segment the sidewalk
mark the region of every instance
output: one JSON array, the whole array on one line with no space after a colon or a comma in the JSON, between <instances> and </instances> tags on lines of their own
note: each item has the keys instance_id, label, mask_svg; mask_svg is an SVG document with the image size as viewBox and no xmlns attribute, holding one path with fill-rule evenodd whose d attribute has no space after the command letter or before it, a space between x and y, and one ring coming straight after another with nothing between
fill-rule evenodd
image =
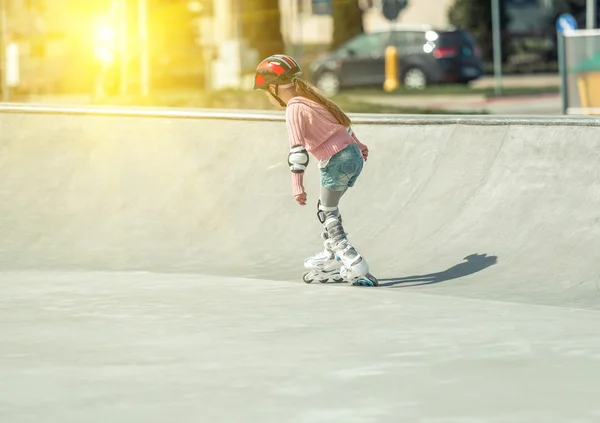
<instances>
[{"instance_id":1,"label":"sidewalk","mask_svg":"<svg viewBox=\"0 0 600 423\"><path fill-rule=\"evenodd\" d=\"M368 96L352 96L352 100L374 104L405 108L415 108L444 111L449 110L461 112L487 112L493 114L522 115L561 115L561 98L559 94L542 94L527 96L488 98L480 94L474 95L450 95L428 96L394 96L384 95L378 96L374 95Z\"/></svg>"},{"instance_id":2,"label":"sidewalk","mask_svg":"<svg viewBox=\"0 0 600 423\"><path fill-rule=\"evenodd\" d=\"M560 86L560 77L556 74L535 74L533 75L512 75L502 76L502 85L505 87L535 87ZM496 84L495 78L492 76L485 76L471 83L472 88L493 88Z\"/></svg>"},{"instance_id":3,"label":"sidewalk","mask_svg":"<svg viewBox=\"0 0 600 423\"><path fill-rule=\"evenodd\" d=\"M382 92L381 96L375 95L353 97L354 100L375 104L406 108L417 108L442 111L451 110L459 112L486 112L492 114L521 115L562 115L560 94L541 94L512 96L489 98L482 94L441 95L407 96L389 96ZM553 74L541 74L539 75L510 75L502 77L502 88L548 87L560 85L560 76ZM496 86L496 79L492 76L487 76L471 83L472 88L492 88Z\"/></svg>"}]
</instances>

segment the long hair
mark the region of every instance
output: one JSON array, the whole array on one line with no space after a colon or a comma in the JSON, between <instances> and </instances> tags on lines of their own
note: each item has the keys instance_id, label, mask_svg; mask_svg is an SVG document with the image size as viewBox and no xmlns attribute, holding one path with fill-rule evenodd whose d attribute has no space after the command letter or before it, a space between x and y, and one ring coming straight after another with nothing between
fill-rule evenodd
<instances>
[{"instance_id":1,"label":"long hair","mask_svg":"<svg viewBox=\"0 0 600 423\"><path fill-rule=\"evenodd\" d=\"M295 91L297 95L307 98L320 104L330 112L341 125L348 127L351 125L351 120L335 103L324 96L314 87L309 83L300 79L294 79Z\"/></svg>"}]
</instances>

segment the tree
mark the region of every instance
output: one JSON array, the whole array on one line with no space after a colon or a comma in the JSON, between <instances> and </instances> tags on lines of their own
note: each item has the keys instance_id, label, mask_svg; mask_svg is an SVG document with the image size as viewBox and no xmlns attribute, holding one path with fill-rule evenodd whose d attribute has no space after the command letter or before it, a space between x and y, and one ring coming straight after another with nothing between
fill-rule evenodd
<instances>
[{"instance_id":1,"label":"tree","mask_svg":"<svg viewBox=\"0 0 600 423\"><path fill-rule=\"evenodd\" d=\"M148 21L149 43L151 53L153 85L157 87L168 86L179 84L199 84L203 79L204 62L202 52L202 47L198 44L196 24L197 13L190 8L191 1L183 0L148 0ZM134 73L138 62L135 58L130 66ZM138 15L132 11L129 19L135 19Z\"/></svg>"},{"instance_id":2,"label":"tree","mask_svg":"<svg viewBox=\"0 0 600 423\"><path fill-rule=\"evenodd\" d=\"M484 61L493 61L492 11L491 0L455 0L454 5L449 9L448 14L449 22L456 27L468 30L476 40L480 47L482 52L482 57ZM509 23L509 18L505 1L500 0L500 16L503 46L508 46L509 37L506 31ZM508 48L503 48L502 57L503 62L507 60L509 53Z\"/></svg>"},{"instance_id":3,"label":"tree","mask_svg":"<svg viewBox=\"0 0 600 423\"><path fill-rule=\"evenodd\" d=\"M333 22L334 28L331 49L335 49L353 37L364 32L363 19L363 12L359 5L358 0L332 0L333 11Z\"/></svg>"},{"instance_id":4,"label":"tree","mask_svg":"<svg viewBox=\"0 0 600 423\"><path fill-rule=\"evenodd\" d=\"M244 37L252 48L256 49L259 55L260 60L271 55L285 52L285 45L281 31L281 17L279 7L279 0L238 0L237 4L239 8L241 29Z\"/></svg>"},{"instance_id":5,"label":"tree","mask_svg":"<svg viewBox=\"0 0 600 423\"><path fill-rule=\"evenodd\" d=\"M550 25L554 26L556 20L561 13L569 13L574 16L580 28L585 28L587 23L587 13L586 15L587 4L587 0L553 0L553 20ZM600 20L600 0L596 0L596 18L595 27L597 27Z\"/></svg>"}]
</instances>

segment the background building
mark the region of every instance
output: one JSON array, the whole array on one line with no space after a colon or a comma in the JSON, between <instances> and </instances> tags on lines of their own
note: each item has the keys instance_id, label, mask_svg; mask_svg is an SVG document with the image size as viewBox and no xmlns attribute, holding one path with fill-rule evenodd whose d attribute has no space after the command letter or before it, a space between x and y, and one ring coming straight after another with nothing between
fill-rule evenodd
<instances>
[{"instance_id":1,"label":"background building","mask_svg":"<svg viewBox=\"0 0 600 423\"><path fill-rule=\"evenodd\" d=\"M140 46L137 29L137 0L8 0L9 38L18 43L20 58L20 89L27 92L92 92L100 74L109 91L118 89L126 76L127 86L136 91L139 84L140 64ZM152 84L158 86L180 83L203 84L206 80L215 88L240 85L239 72L253 66L258 60L240 39L240 26L235 17L242 0L147 0L150 9L149 17ZM332 42L333 20L327 9L328 0L279 0L282 34L289 51L302 55L311 50L324 49ZM511 18L509 29L512 33L553 32L552 20L554 0L506 0ZM409 0L409 6L400 14L399 21L403 23L428 24L437 27L448 26L448 10L455 0ZM390 23L381 15L381 0L359 0L364 13L364 28L368 32L387 27ZM126 26L118 9L125 5L128 9Z\"/></svg>"},{"instance_id":2,"label":"background building","mask_svg":"<svg viewBox=\"0 0 600 423\"><path fill-rule=\"evenodd\" d=\"M284 37L289 44L329 44L332 36L333 24L331 15L318 13L322 8L323 0L279 0L280 8L282 15L282 29ZM552 18L553 0L506 0L511 18L509 29L516 32L539 30L548 27L548 19ZM448 26L448 10L455 0L409 0L408 7L400 14L399 23L426 24L442 28ZM364 11L364 25L367 32L387 27L390 23L381 14L381 0L359 0Z\"/></svg>"},{"instance_id":3,"label":"background building","mask_svg":"<svg viewBox=\"0 0 600 423\"><path fill-rule=\"evenodd\" d=\"M128 85L134 90L139 83L141 45L138 30L138 0L99 0L91 1L69 0L8 0L7 14L9 39L16 42L19 48L21 77L19 90L27 93L62 92L93 92L99 73L103 72L110 89L118 87L124 76L121 65L125 61ZM201 1L148 0L148 28L151 28L149 46L154 83L163 84L166 79L185 81L196 78L196 84L203 73L203 43L207 40L214 41L214 34L206 32L206 25L200 25L202 13L195 11L193 5ZM220 37L222 28L214 29ZM223 4L215 0L203 0L219 4ZM168 74L171 69L176 75Z\"/></svg>"}]
</instances>

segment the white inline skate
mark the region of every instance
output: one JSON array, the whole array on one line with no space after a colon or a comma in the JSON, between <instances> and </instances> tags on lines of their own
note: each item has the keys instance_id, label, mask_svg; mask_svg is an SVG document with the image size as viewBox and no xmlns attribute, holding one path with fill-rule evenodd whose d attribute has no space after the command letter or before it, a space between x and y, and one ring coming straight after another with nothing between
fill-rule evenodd
<instances>
[{"instance_id":1,"label":"white inline skate","mask_svg":"<svg viewBox=\"0 0 600 423\"><path fill-rule=\"evenodd\" d=\"M307 258L304 262L304 266L308 271L303 274L303 280L307 283L318 282L322 283L333 282L339 283L344 281L340 274L340 270L342 267L342 263L340 259L336 257L334 253L330 248L330 243L328 240L327 235L325 232L321 234L324 240L325 250L311 257Z\"/></svg>"},{"instance_id":2,"label":"white inline skate","mask_svg":"<svg viewBox=\"0 0 600 423\"><path fill-rule=\"evenodd\" d=\"M304 282L311 283L316 281L321 283L336 282L346 282L355 286L378 286L378 280L368 272L368 266L366 260L356 252L357 251L346 242L340 248L336 249L336 254L333 249L333 243L329 239L328 235L326 232L321 235L324 239L325 250L305 260L304 267L310 271L304 273L303 278Z\"/></svg>"}]
</instances>

